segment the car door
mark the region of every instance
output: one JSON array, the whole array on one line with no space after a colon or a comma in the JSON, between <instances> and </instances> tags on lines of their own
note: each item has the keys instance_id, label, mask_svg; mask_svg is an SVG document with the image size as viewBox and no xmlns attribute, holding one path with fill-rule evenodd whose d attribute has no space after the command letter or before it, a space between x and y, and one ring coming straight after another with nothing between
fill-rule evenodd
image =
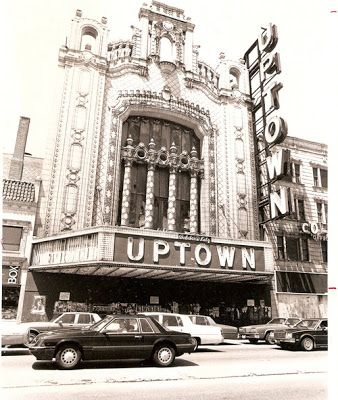
<instances>
[{"instance_id":1,"label":"car door","mask_svg":"<svg viewBox=\"0 0 338 400\"><path fill-rule=\"evenodd\" d=\"M93 322L92 323L92 318L90 314L85 314L85 313L83 314L78 314L75 323L77 327L82 328L80 327L85 327L90 326Z\"/></svg>"},{"instance_id":2,"label":"car door","mask_svg":"<svg viewBox=\"0 0 338 400\"><path fill-rule=\"evenodd\" d=\"M184 328L183 327L183 322L181 316L169 315L164 314L162 317L162 325L166 327L167 329L175 331L182 332Z\"/></svg>"},{"instance_id":3,"label":"car door","mask_svg":"<svg viewBox=\"0 0 338 400\"><path fill-rule=\"evenodd\" d=\"M55 323L61 328L69 328L74 327L75 323L76 314L74 313L67 313L69 314L64 314L55 320ZM62 325L60 325L58 324L62 323Z\"/></svg>"},{"instance_id":4,"label":"car door","mask_svg":"<svg viewBox=\"0 0 338 400\"><path fill-rule=\"evenodd\" d=\"M328 343L328 322L327 320L323 320L318 326L314 334L317 346L318 347L326 347Z\"/></svg>"},{"instance_id":5,"label":"car door","mask_svg":"<svg viewBox=\"0 0 338 400\"><path fill-rule=\"evenodd\" d=\"M100 346L99 352L102 354L100 358L107 359L123 359L142 358L142 342L143 336L141 335L139 323L137 318L129 318L117 317L112 320L105 328L103 333L105 338L104 342L104 346Z\"/></svg>"}]
</instances>

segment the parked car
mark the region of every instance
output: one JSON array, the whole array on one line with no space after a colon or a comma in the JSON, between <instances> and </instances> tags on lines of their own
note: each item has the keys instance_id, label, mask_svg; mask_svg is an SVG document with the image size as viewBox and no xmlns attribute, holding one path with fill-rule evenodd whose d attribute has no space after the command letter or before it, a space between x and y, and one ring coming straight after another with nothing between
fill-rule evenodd
<instances>
[{"instance_id":1,"label":"parked car","mask_svg":"<svg viewBox=\"0 0 338 400\"><path fill-rule=\"evenodd\" d=\"M293 326L302 320L299 318L274 318L265 324L261 324L239 327L239 338L244 339L248 339L250 343L256 344L259 340L263 340L270 344L274 344L274 339L272 335L273 332L278 329L282 329L289 326Z\"/></svg>"},{"instance_id":2,"label":"parked car","mask_svg":"<svg viewBox=\"0 0 338 400\"><path fill-rule=\"evenodd\" d=\"M1 337L2 341L1 346L3 347L28 345L39 333L49 330L55 329L78 328L88 327L94 323L100 321L101 319L99 315L95 313L85 312L64 312L64 313L48 322L39 322L11 323L2 326L1 333Z\"/></svg>"},{"instance_id":3,"label":"parked car","mask_svg":"<svg viewBox=\"0 0 338 400\"><path fill-rule=\"evenodd\" d=\"M198 315L188 315L188 316L193 323L197 325L210 326L216 326L220 328L223 339L238 339L238 328L233 326L221 324L216 323L210 316Z\"/></svg>"},{"instance_id":4,"label":"parked car","mask_svg":"<svg viewBox=\"0 0 338 400\"><path fill-rule=\"evenodd\" d=\"M144 312L143 314L151 316L157 320L160 324L171 330L188 333L196 340L195 349L196 351L199 345L219 344L223 343L223 338L220 327L214 326L209 326L197 325L192 322L188 315L172 313L160 312Z\"/></svg>"},{"instance_id":5,"label":"parked car","mask_svg":"<svg viewBox=\"0 0 338 400\"><path fill-rule=\"evenodd\" d=\"M317 348L328 348L328 319L304 319L294 326L283 330L276 330L274 333L274 337L275 343L283 349L300 349L306 351L311 351Z\"/></svg>"},{"instance_id":6,"label":"parked car","mask_svg":"<svg viewBox=\"0 0 338 400\"><path fill-rule=\"evenodd\" d=\"M195 341L190 334L168 330L151 317L143 315L132 316L128 315L110 315L87 329L76 329L43 333L37 336L30 346L30 352L39 360L55 360L58 366L63 369L73 369L83 360L105 360L128 359L150 359L158 366L167 367L173 364L175 358L185 353L191 353L195 346Z\"/></svg>"}]
</instances>

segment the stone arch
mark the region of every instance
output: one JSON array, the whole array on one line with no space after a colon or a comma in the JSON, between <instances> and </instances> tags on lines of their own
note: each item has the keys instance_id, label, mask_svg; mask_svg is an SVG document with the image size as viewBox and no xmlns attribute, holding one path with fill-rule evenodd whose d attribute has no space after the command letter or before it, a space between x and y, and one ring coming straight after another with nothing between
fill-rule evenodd
<instances>
[{"instance_id":1,"label":"stone arch","mask_svg":"<svg viewBox=\"0 0 338 400\"><path fill-rule=\"evenodd\" d=\"M231 67L229 70L229 83L230 87L234 89L237 88L237 90L240 86L240 83L241 73L239 69L235 67Z\"/></svg>"},{"instance_id":2,"label":"stone arch","mask_svg":"<svg viewBox=\"0 0 338 400\"><path fill-rule=\"evenodd\" d=\"M82 27L81 32L81 37L80 50L82 51L87 50L93 52L97 50L96 46L97 42L98 32L96 28L94 26L86 24Z\"/></svg>"},{"instance_id":3,"label":"stone arch","mask_svg":"<svg viewBox=\"0 0 338 400\"><path fill-rule=\"evenodd\" d=\"M203 180L201 186L201 199L209 203L209 209L205 213L200 212L201 218L201 233L216 235L216 201L215 185L216 179L210 179L210 177L215 177L215 142L214 138L215 134L215 127L211 125L209 116L201 114L197 116L191 115L178 106L176 107L164 108L162 99L152 99L151 104L144 104L141 99L137 100L133 98L132 102L129 100L119 101L112 110L112 120L110 130L110 138L107 155L108 159L102 165L106 165L106 169L101 169L101 182L105 182L105 186L103 190L103 224L116 224L118 204L118 190L120 178L120 173L119 162L121 154L122 125L127 118L134 115L168 120L190 128L194 130L201 143L201 155L205 162L205 175L209 178ZM100 182L96 183L101 187Z\"/></svg>"}]
</instances>

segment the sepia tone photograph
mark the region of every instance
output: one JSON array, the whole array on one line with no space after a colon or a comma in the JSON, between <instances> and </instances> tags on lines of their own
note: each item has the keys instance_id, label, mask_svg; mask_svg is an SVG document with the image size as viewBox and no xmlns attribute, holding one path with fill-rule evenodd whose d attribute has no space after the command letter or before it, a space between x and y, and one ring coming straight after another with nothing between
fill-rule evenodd
<instances>
[{"instance_id":1,"label":"sepia tone photograph","mask_svg":"<svg viewBox=\"0 0 338 400\"><path fill-rule=\"evenodd\" d=\"M337 2L314 0L290 3L273 0L212 0L203 3L190 0L59 0L15 0L0 4L6 33L3 90L6 94L1 120L2 162L2 273L1 354L2 398L10 400L75 399L165 399L259 400L324 400L338 397L336 374L337 344L335 338L338 275L328 270L328 223L334 228L338 222L328 206L328 185L335 195L334 161L327 151L337 145L331 117L338 112L332 93L338 90L335 77L338 66L335 47L338 35Z\"/></svg>"}]
</instances>

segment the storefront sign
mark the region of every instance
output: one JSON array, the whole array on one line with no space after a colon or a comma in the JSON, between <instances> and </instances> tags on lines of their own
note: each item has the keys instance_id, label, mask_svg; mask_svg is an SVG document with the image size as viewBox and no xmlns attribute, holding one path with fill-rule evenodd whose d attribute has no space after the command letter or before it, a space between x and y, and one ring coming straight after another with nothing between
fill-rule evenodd
<instances>
[{"instance_id":1,"label":"storefront sign","mask_svg":"<svg viewBox=\"0 0 338 400\"><path fill-rule=\"evenodd\" d=\"M3 266L2 269L2 280L3 284L14 285L20 284L20 267L18 266Z\"/></svg>"},{"instance_id":2,"label":"storefront sign","mask_svg":"<svg viewBox=\"0 0 338 400\"><path fill-rule=\"evenodd\" d=\"M159 297L157 296L150 296L150 304L159 304Z\"/></svg>"},{"instance_id":3,"label":"storefront sign","mask_svg":"<svg viewBox=\"0 0 338 400\"><path fill-rule=\"evenodd\" d=\"M70 292L60 292L59 295L59 300L68 301L70 300Z\"/></svg>"},{"instance_id":4,"label":"storefront sign","mask_svg":"<svg viewBox=\"0 0 338 400\"><path fill-rule=\"evenodd\" d=\"M160 239L147 237L125 236L121 234L116 234L115 241L114 261L151 264L159 265L216 268L255 271L264 271L264 249L262 248L220 243L205 243L167 239Z\"/></svg>"},{"instance_id":5,"label":"storefront sign","mask_svg":"<svg viewBox=\"0 0 338 400\"><path fill-rule=\"evenodd\" d=\"M315 240L321 240L326 241L328 240L327 235L327 230L325 230L321 228L321 224L314 222L306 222L302 224L302 232L311 235L311 237Z\"/></svg>"}]
</instances>

